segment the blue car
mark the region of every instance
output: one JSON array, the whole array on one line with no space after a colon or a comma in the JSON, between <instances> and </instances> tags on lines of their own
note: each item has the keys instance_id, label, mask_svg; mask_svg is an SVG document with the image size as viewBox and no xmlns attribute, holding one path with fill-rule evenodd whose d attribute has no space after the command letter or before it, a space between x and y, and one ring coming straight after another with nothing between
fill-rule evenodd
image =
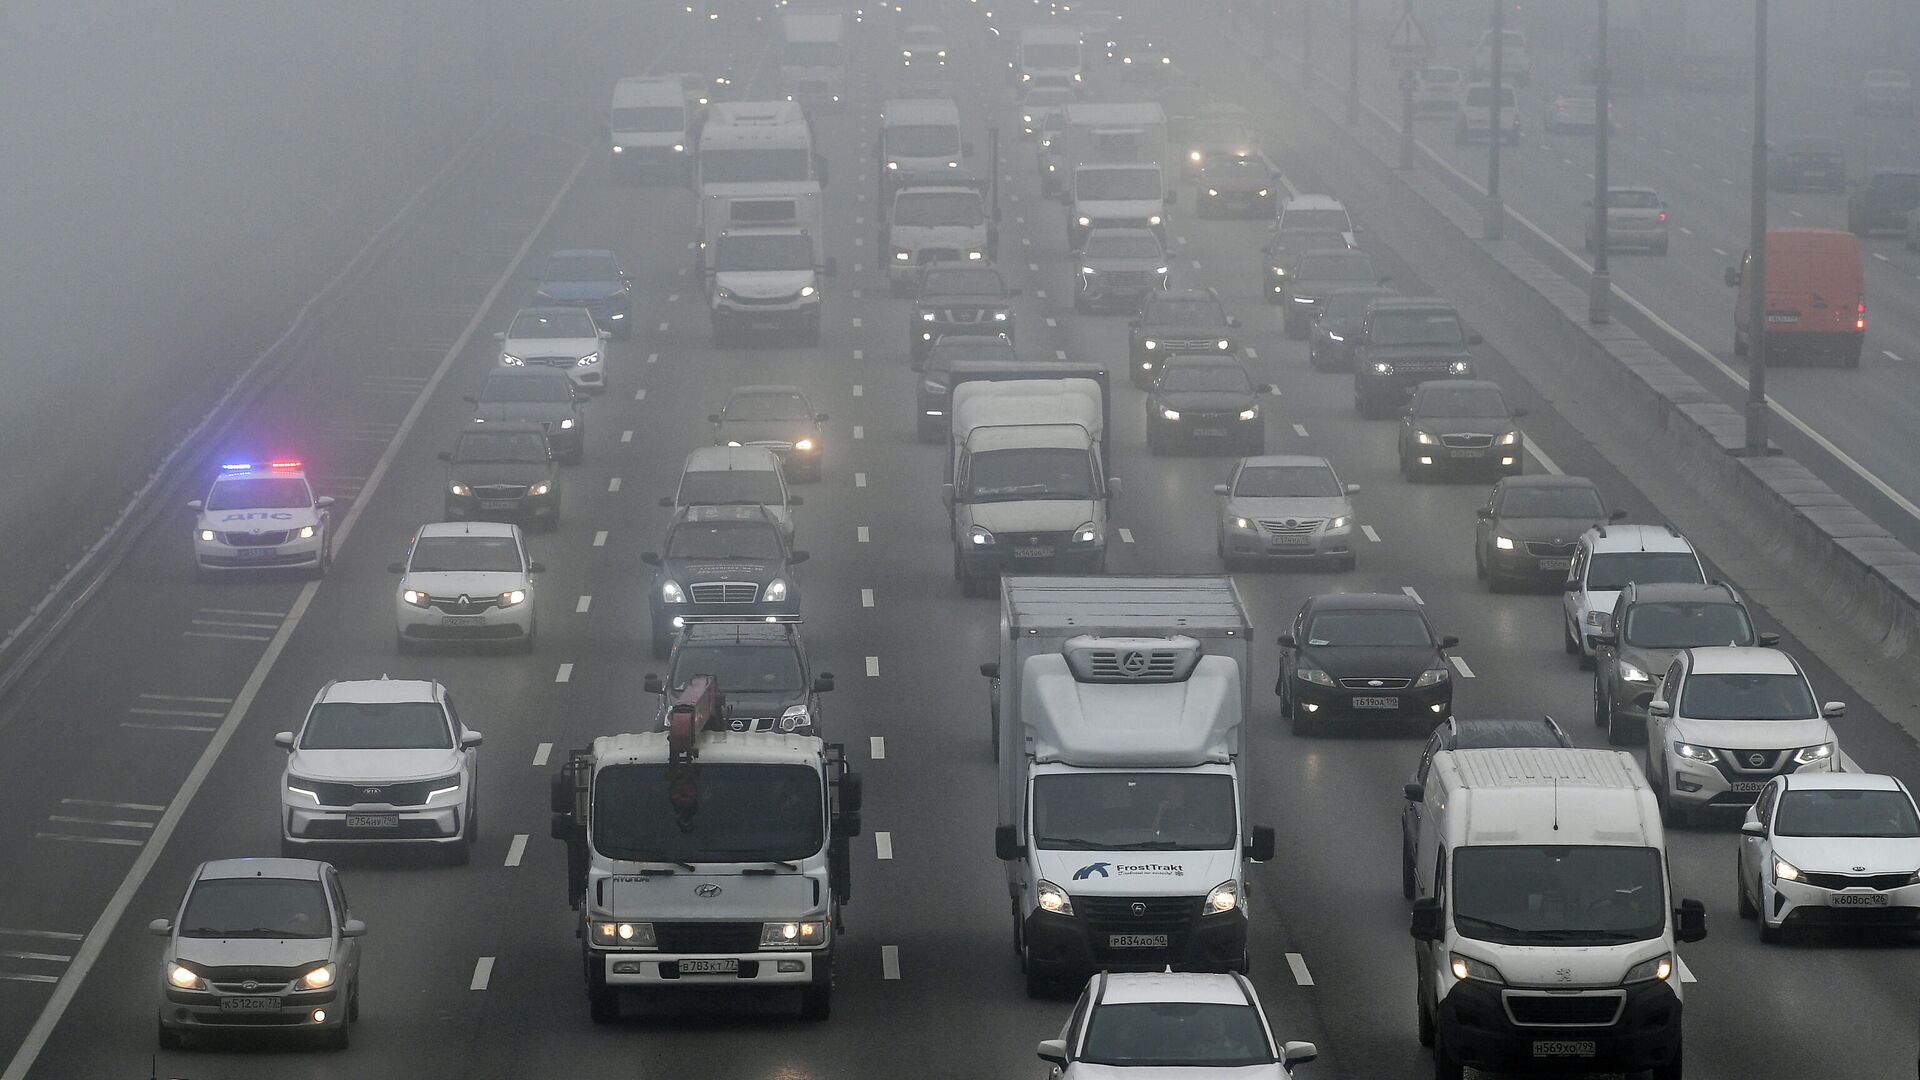
<instances>
[{"instance_id":1,"label":"blue car","mask_svg":"<svg viewBox=\"0 0 1920 1080\"><path fill-rule=\"evenodd\" d=\"M631 280L612 251L598 249L553 250L547 257L544 266L530 275L539 284L537 294L542 302L585 307L596 325L623 339L630 337L632 317Z\"/></svg>"}]
</instances>

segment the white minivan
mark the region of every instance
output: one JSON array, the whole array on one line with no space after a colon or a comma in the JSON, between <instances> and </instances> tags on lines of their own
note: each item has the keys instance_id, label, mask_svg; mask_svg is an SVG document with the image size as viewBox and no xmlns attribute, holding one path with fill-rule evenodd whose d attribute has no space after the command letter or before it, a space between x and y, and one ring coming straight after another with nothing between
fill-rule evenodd
<instances>
[{"instance_id":1,"label":"white minivan","mask_svg":"<svg viewBox=\"0 0 1920 1080\"><path fill-rule=\"evenodd\" d=\"M1511 83L1502 81L1497 99L1493 85L1484 81L1468 85L1461 107L1456 114L1455 141L1460 144L1486 140L1493 125L1493 113L1496 100L1501 113L1499 121L1502 141L1510 145L1518 145L1521 134L1521 119L1516 90Z\"/></svg>"},{"instance_id":2,"label":"white minivan","mask_svg":"<svg viewBox=\"0 0 1920 1080\"><path fill-rule=\"evenodd\" d=\"M730 505L760 505L777 523L791 542L794 530L791 508L802 504L804 498L789 491L779 459L770 449L760 446L708 446L695 449L686 456L681 478L674 495L660 497L659 504L663 507Z\"/></svg>"}]
</instances>

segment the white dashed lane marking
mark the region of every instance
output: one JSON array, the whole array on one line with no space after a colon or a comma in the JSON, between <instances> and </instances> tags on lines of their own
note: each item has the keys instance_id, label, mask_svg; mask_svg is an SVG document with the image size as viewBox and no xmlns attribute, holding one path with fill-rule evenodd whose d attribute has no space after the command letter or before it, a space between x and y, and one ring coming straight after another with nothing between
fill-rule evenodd
<instances>
[{"instance_id":1,"label":"white dashed lane marking","mask_svg":"<svg viewBox=\"0 0 1920 1080\"><path fill-rule=\"evenodd\" d=\"M554 744L550 742L542 742L537 745L532 761L533 766L538 767L547 766Z\"/></svg>"},{"instance_id":2,"label":"white dashed lane marking","mask_svg":"<svg viewBox=\"0 0 1920 1080\"><path fill-rule=\"evenodd\" d=\"M621 491L622 479L619 477L613 477L609 479L607 491L611 493Z\"/></svg>"},{"instance_id":3,"label":"white dashed lane marking","mask_svg":"<svg viewBox=\"0 0 1920 1080\"><path fill-rule=\"evenodd\" d=\"M852 430L854 440L864 440L864 425L855 425Z\"/></svg>"},{"instance_id":4,"label":"white dashed lane marking","mask_svg":"<svg viewBox=\"0 0 1920 1080\"><path fill-rule=\"evenodd\" d=\"M1297 985L1305 987L1314 985L1314 981L1302 955L1296 952L1289 952L1284 955Z\"/></svg>"},{"instance_id":5,"label":"white dashed lane marking","mask_svg":"<svg viewBox=\"0 0 1920 1080\"><path fill-rule=\"evenodd\" d=\"M1451 654L1448 658L1456 670L1462 678L1471 679L1475 677L1473 670L1462 657Z\"/></svg>"},{"instance_id":6,"label":"white dashed lane marking","mask_svg":"<svg viewBox=\"0 0 1920 1080\"><path fill-rule=\"evenodd\" d=\"M895 981L901 979L898 946L892 945L886 945L881 948L883 975L884 980Z\"/></svg>"},{"instance_id":7,"label":"white dashed lane marking","mask_svg":"<svg viewBox=\"0 0 1920 1080\"><path fill-rule=\"evenodd\" d=\"M572 662L566 662L559 665L554 681L556 683L564 683L569 682L574 666Z\"/></svg>"},{"instance_id":8,"label":"white dashed lane marking","mask_svg":"<svg viewBox=\"0 0 1920 1080\"><path fill-rule=\"evenodd\" d=\"M1122 527L1117 530L1121 540L1124 543L1131 544L1135 542L1133 534L1129 528Z\"/></svg>"},{"instance_id":9,"label":"white dashed lane marking","mask_svg":"<svg viewBox=\"0 0 1920 1080\"><path fill-rule=\"evenodd\" d=\"M581 595L577 601L575 609L576 613L587 613L590 609L592 599L591 595Z\"/></svg>"},{"instance_id":10,"label":"white dashed lane marking","mask_svg":"<svg viewBox=\"0 0 1920 1080\"><path fill-rule=\"evenodd\" d=\"M605 546L608 538L608 532L605 530L600 530L595 533L591 546L600 547Z\"/></svg>"},{"instance_id":11,"label":"white dashed lane marking","mask_svg":"<svg viewBox=\"0 0 1920 1080\"><path fill-rule=\"evenodd\" d=\"M1402 586L1402 592L1417 603L1424 606L1424 600L1413 586Z\"/></svg>"},{"instance_id":12,"label":"white dashed lane marking","mask_svg":"<svg viewBox=\"0 0 1920 1080\"><path fill-rule=\"evenodd\" d=\"M856 527L856 539L858 543L868 543L870 540L870 531L868 526L862 525Z\"/></svg>"},{"instance_id":13,"label":"white dashed lane marking","mask_svg":"<svg viewBox=\"0 0 1920 1080\"><path fill-rule=\"evenodd\" d=\"M634 433L632 430L626 430L622 433L620 441L623 443L631 443L633 439Z\"/></svg>"},{"instance_id":14,"label":"white dashed lane marking","mask_svg":"<svg viewBox=\"0 0 1920 1080\"><path fill-rule=\"evenodd\" d=\"M852 389L852 396L857 398L862 397L864 393L862 384L853 384Z\"/></svg>"},{"instance_id":15,"label":"white dashed lane marking","mask_svg":"<svg viewBox=\"0 0 1920 1080\"><path fill-rule=\"evenodd\" d=\"M861 588L861 602L863 608L872 608L875 606L874 601L874 591L870 588Z\"/></svg>"},{"instance_id":16,"label":"white dashed lane marking","mask_svg":"<svg viewBox=\"0 0 1920 1080\"><path fill-rule=\"evenodd\" d=\"M858 349L854 349L851 354L853 359L857 361L863 359L863 350Z\"/></svg>"},{"instance_id":17,"label":"white dashed lane marking","mask_svg":"<svg viewBox=\"0 0 1920 1080\"><path fill-rule=\"evenodd\" d=\"M865 472L854 472L854 481L856 488L865 488L867 485L867 477Z\"/></svg>"},{"instance_id":18,"label":"white dashed lane marking","mask_svg":"<svg viewBox=\"0 0 1920 1080\"><path fill-rule=\"evenodd\" d=\"M1895 362L1902 362L1902 357L1888 350L1883 350L1883 354L1886 358Z\"/></svg>"},{"instance_id":19,"label":"white dashed lane marking","mask_svg":"<svg viewBox=\"0 0 1920 1080\"><path fill-rule=\"evenodd\" d=\"M487 989L495 962L495 958L490 956L484 956L477 959L475 967L470 983L470 991L483 991Z\"/></svg>"},{"instance_id":20,"label":"white dashed lane marking","mask_svg":"<svg viewBox=\"0 0 1920 1080\"><path fill-rule=\"evenodd\" d=\"M1372 526L1368 525L1363 525L1360 527L1362 532L1370 542L1377 543L1381 542L1380 537Z\"/></svg>"},{"instance_id":21,"label":"white dashed lane marking","mask_svg":"<svg viewBox=\"0 0 1920 1080\"><path fill-rule=\"evenodd\" d=\"M880 736L872 736L870 740L870 757L874 760L884 760L886 756L885 738Z\"/></svg>"},{"instance_id":22,"label":"white dashed lane marking","mask_svg":"<svg viewBox=\"0 0 1920 1080\"><path fill-rule=\"evenodd\" d=\"M511 841L504 863L505 867L517 867L521 864L530 834L516 834Z\"/></svg>"},{"instance_id":23,"label":"white dashed lane marking","mask_svg":"<svg viewBox=\"0 0 1920 1080\"><path fill-rule=\"evenodd\" d=\"M645 400L647 391L645 387L635 389L635 400Z\"/></svg>"},{"instance_id":24,"label":"white dashed lane marking","mask_svg":"<svg viewBox=\"0 0 1920 1080\"><path fill-rule=\"evenodd\" d=\"M865 669L867 677L879 677L879 658L876 656L867 656L865 659Z\"/></svg>"},{"instance_id":25,"label":"white dashed lane marking","mask_svg":"<svg viewBox=\"0 0 1920 1080\"><path fill-rule=\"evenodd\" d=\"M893 859L893 847L890 833L885 831L877 831L875 837L877 859L885 861Z\"/></svg>"},{"instance_id":26,"label":"white dashed lane marking","mask_svg":"<svg viewBox=\"0 0 1920 1080\"><path fill-rule=\"evenodd\" d=\"M1299 437L1304 438L1309 437L1306 429L1302 424L1296 423L1292 425L1295 434Z\"/></svg>"},{"instance_id":27,"label":"white dashed lane marking","mask_svg":"<svg viewBox=\"0 0 1920 1080\"><path fill-rule=\"evenodd\" d=\"M657 363L658 357L658 353L649 353L646 362L650 364Z\"/></svg>"}]
</instances>

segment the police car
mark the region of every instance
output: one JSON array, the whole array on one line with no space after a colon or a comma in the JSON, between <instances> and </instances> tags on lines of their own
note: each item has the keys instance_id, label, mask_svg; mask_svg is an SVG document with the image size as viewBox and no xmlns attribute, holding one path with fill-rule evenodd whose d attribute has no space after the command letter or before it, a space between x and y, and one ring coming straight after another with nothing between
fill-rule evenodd
<instances>
[{"instance_id":1,"label":"police car","mask_svg":"<svg viewBox=\"0 0 1920 1080\"><path fill-rule=\"evenodd\" d=\"M223 463L206 497L187 503L196 516L192 539L196 571L204 578L232 571L297 568L309 569L315 577L323 576L331 562L330 496L315 497L300 461Z\"/></svg>"}]
</instances>

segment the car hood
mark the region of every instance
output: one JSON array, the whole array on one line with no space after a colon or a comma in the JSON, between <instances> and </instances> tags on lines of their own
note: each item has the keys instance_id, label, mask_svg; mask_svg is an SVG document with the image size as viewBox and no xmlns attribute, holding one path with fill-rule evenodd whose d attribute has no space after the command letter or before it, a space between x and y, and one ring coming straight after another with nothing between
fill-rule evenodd
<instances>
[{"instance_id":1,"label":"car hood","mask_svg":"<svg viewBox=\"0 0 1920 1080\"><path fill-rule=\"evenodd\" d=\"M202 511L199 519L202 527L227 532L249 532L295 530L318 523L318 513L312 508L278 508L272 509Z\"/></svg>"},{"instance_id":2,"label":"car hood","mask_svg":"<svg viewBox=\"0 0 1920 1080\"><path fill-rule=\"evenodd\" d=\"M463 752L457 749L341 750L294 749L287 757L287 770L290 775L308 779L347 783L374 782L385 784L428 779L450 775L461 770Z\"/></svg>"},{"instance_id":3,"label":"car hood","mask_svg":"<svg viewBox=\"0 0 1920 1080\"><path fill-rule=\"evenodd\" d=\"M1429 668L1441 663L1435 648L1430 646L1305 646L1301 651L1304 658L1336 679L1345 678L1415 678Z\"/></svg>"},{"instance_id":4,"label":"car hood","mask_svg":"<svg viewBox=\"0 0 1920 1080\"><path fill-rule=\"evenodd\" d=\"M804 287L813 284L814 272L810 269L796 270L741 270L715 271L714 285L742 298L771 299L791 297Z\"/></svg>"},{"instance_id":5,"label":"car hood","mask_svg":"<svg viewBox=\"0 0 1920 1080\"><path fill-rule=\"evenodd\" d=\"M519 572L483 572L473 571L437 572L410 572L403 576L399 588L423 591L435 596L454 596L491 597L512 589L526 589L528 585L527 576Z\"/></svg>"},{"instance_id":6,"label":"car hood","mask_svg":"<svg viewBox=\"0 0 1920 1080\"><path fill-rule=\"evenodd\" d=\"M1773 750L1805 747L1836 741L1827 720L1821 718L1777 721L1705 720L1676 718L1669 721L1672 734L1679 740L1710 748L1727 748L1749 750Z\"/></svg>"},{"instance_id":7,"label":"car hood","mask_svg":"<svg viewBox=\"0 0 1920 1080\"><path fill-rule=\"evenodd\" d=\"M1281 1063L1232 1067L1146 1067L1101 1065L1074 1061L1062 1075L1062 1080L1288 1080L1290 1075Z\"/></svg>"},{"instance_id":8,"label":"car hood","mask_svg":"<svg viewBox=\"0 0 1920 1080\"><path fill-rule=\"evenodd\" d=\"M1258 498L1236 497L1227 500L1227 514L1254 519L1287 518L1329 518L1351 514L1350 504L1345 496L1327 497L1264 497Z\"/></svg>"},{"instance_id":9,"label":"car hood","mask_svg":"<svg viewBox=\"0 0 1920 1080\"><path fill-rule=\"evenodd\" d=\"M1548 541L1572 546L1592 526L1602 522L1605 518L1501 517L1493 523L1495 532L1521 541ZM1500 428L1498 434L1511 428Z\"/></svg>"},{"instance_id":10,"label":"car hood","mask_svg":"<svg viewBox=\"0 0 1920 1080\"><path fill-rule=\"evenodd\" d=\"M1920 865L1920 838L1819 837L1775 836L1771 839L1775 853L1803 871L1842 873L1871 873L1910 872Z\"/></svg>"},{"instance_id":11,"label":"car hood","mask_svg":"<svg viewBox=\"0 0 1920 1080\"><path fill-rule=\"evenodd\" d=\"M207 938L176 935L173 941L173 958L204 967L266 967L299 968L332 960L332 938Z\"/></svg>"},{"instance_id":12,"label":"car hood","mask_svg":"<svg viewBox=\"0 0 1920 1080\"><path fill-rule=\"evenodd\" d=\"M1254 395L1238 392L1204 391L1162 391L1156 397L1156 401L1165 407L1180 411L1209 412L1240 412L1258 403Z\"/></svg>"},{"instance_id":13,"label":"car hood","mask_svg":"<svg viewBox=\"0 0 1920 1080\"><path fill-rule=\"evenodd\" d=\"M688 558L665 560L665 570L677 581L683 584L695 581L743 581L764 582L775 576L777 564L758 561L724 561L709 559Z\"/></svg>"},{"instance_id":14,"label":"car hood","mask_svg":"<svg viewBox=\"0 0 1920 1080\"><path fill-rule=\"evenodd\" d=\"M789 706L809 704L809 693L804 689L797 689L757 692L741 692L736 689L727 689L725 694L728 716L743 720L779 717ZM668 705L664 700L656 716L656 726L664 728Z\"/></svg>"},{"instance_id":15,"label":"car hood","mask_svg":"<svg viewBox=\"0 0 1920 1080\"><path fill-rule=\"evenodd\" d=\"M1220 191L1255 191L1265 189L1270 190L1274 182L1272 178L1255 175L1242 175L1237 173L1228 176L1203 180L1203 186Z\"/></svg>"},{"instance_id":16,"label":"car hood","mask_svg":"<svg viewBox=\"0 0 1920 1080\"><path fill-rule=\"evenodd\" d=\"M1093 268L1097 272L1151 272L1161 267L1170 265L1168 258L1110 257L1088 257L1082 260L1081 265Z\"/></svg>"},{"instance_id":17,"label":"car hood","mask_svg":"<svg viewBox=\"0 0 1920 1080\"><path fill-rule=\"evenodd\" d=\"M1237 846L1221 850L1149 851L1130 850L1112 851L1034 849L1033 858L1042 877L1065 888L1070 895L1108 896L1155 895L1204 895L1215 886L1236 876L1239 865Z\"/></svg>"},{"instance_id":18,"label":"car hood","mask_svg":"<svg viewBox=\"0 0 1920 1080\"><path fill-rule=\"evenodd\" d=\"M546 281L538 288L538 295L552 300L577 302L610 298L623 290L623 283L615 280L601 281Z\"/></svg>"},{"instance_id":19,"label":"car hood","mask_svg":"<svg viewBox=\"0 0 1920 1080\"><path fill-rule=\"evenodd\" d=\"M526 422L558 425L561 421L576 417L576 411L571 404L564 402L485 402L475 407L475 420L483 422Z\"/></svg>"},{"instance_id":20,"label":"car hood","mask_svg":"<svg viewBox=\"0 0 1920 1080\"><path fill-rule=\"evenodd\" d=\"M744 445L753 445L757 443L773 443L790 444L814 434L813 422L800 420L757 421L737 420L723 420L718 426L718 434L721 442L736 441Z\"/></svg>"},{"instance_id":21,"label":"car hood","mask_svg":"<svg viewBox=\"0 0 1920 1080\"><path fill-rule=\"evenodd\" d=\"M1296 295L1321 296L1336 290L1359 286L1374 285L1374 280L1362 281L1351 279L1318 279L1297 277L1293 277L1293 290Z\"/></svg>"},{"instance_id":22,"label":"car hood","mask_svg":"<svg viewBox=\"0 0 1920 1080\"><path fill-rule=\"evenodd\" d=\"M505 339L501 345L502 352L523 358L534 356L568 356L579 357L600 351L601 341L596 337L554 338Z\"/></svg>"},{"instance_id":23,"label":"car hood","mask_svg":"<svg viewBox=\"0 0 1920 1080\"><path fill-rule=\"evenodd\" d=\"M1026 532L1064 531L1100 517L1098 506L1093 500L1053 500L1011 501L968 504L968 515L974 523L995 533L997 538L1002 532L1010 535Z\"/></svg>"},{"instance_id":24,"label":"car hood","mask_svg":"<svg viewBox=\"0 0 1920 1080\"><path fill-rule=\"evenodd\" d=\"M1437 344L1380 345L1369 343L1365 345L1368 358L1391 361L1399 358L1466 357L1470 354L1463 344ZM1296 293L1302 288L1296 283Z\"/></svg>"},{"instance_id":25,"label":"car hood","mask_svg":"<svg viewBox=\"0 0 1920 1080\"><path fill-rule=\"evenodd\" d=\"M1422 415L1412 418L1413 427L1435 434L1491 434L1497 436L1515 430L1517 425L1513 417L1454 417ZM1377 355L1370 351L1369 357Z\"/></svg>"},{"instance_id":26,"label":"car hood","mask_svg":"<svg viewBox=\"0 0 1920 1080\"><path fill-rule=\"evenodd\" d=\"M1078 214L1096 218L1105 217L1141 217L1164 213L1164 204L1161 198L1149 197L1130 199L1092 199L1076 198L1073 204Z\"/></svg>"},{"instance_id":27,"label":"car hood","mask_svg":"<svg viewBox=\"0 0 1920 1080\"><path fill-rule=\"evenodd\" d=\"M470 485L488 485L501 484L512 485L536 483L551 478L552 466L538 463L490 462L455 462L450 465L450 476L454 479Z\"/></svg>"}]
</instances>

